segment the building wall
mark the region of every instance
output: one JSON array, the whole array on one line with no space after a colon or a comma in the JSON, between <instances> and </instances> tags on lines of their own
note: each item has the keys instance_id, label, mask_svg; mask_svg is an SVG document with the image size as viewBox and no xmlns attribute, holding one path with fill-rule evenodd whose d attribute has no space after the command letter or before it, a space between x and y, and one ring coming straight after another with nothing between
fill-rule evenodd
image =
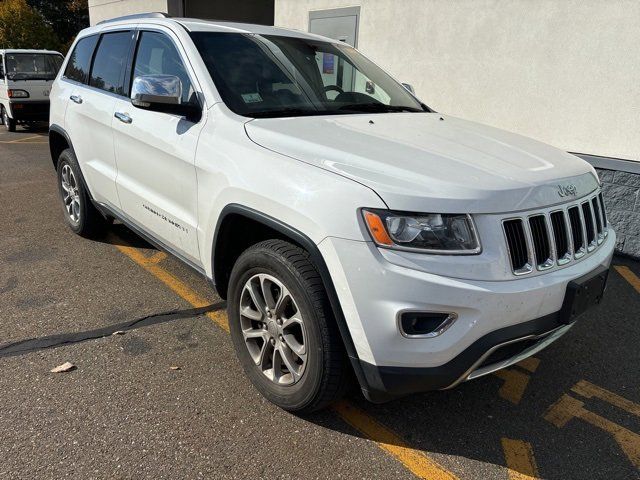
<instances>
[{"instance_id":1,"label":"building wall","mask_svg":"<svg viewBox=\"0 0 640 480\"><path fill-rule=\"evenodd\" d=\"M101 21L120 16L138 13L149 12L167 12L168 5L167 0L88 0L89 8L90 24L94 25Z\"/></svg>"},{"instance_id":2,"label":"building wall","mask_svg":"<svg viewBox=\"0 0 640 480\"><path fill-rule=\"evenodd\" d=\"M309 11L359 5L361 9L358 48L402 81L413 84L419 97L435 110L518 132L569 151L640 161L640 87L640 56L637 52L640 44L640 2L636 0L359 0L276 0L275 25L304 30L308 29Z\"/></svg>"},{"instance_id":3,"label":"building wall","mask_svg":"<svg viewBox=\"0 0 640 480\"><path fill-rule=\"evenodd\" d=\"M159 12L168 13L173 16L183 16L199 18L246 22L273 25L274 17L274 0L89 0L90 24L94 25L100 21L118 16L149 12Z\"/></svg>"},{"instance_id":4,"label":"building wall","mask_svg":"<svg viewBox=\"0 0 640 480\"><path fill-rule=\"evenodd\" d=\"M184 15L189 17L255 23L269 25L273 25L274 19L274 0L186 0Z\"/></svg>"},{"instance_id":5,"label":"building wall","mask_svg":"<svg viewBox=\"0 0 640 480\"><path fill-rule=\"evenodd\" d=\"M640 259L640 175L618 170L617 171L597 168L598 173L603 184L603 193L607 207L608 218L617 235L617 244L616 249L620 252Z\"/></svg>"}]
</instances>

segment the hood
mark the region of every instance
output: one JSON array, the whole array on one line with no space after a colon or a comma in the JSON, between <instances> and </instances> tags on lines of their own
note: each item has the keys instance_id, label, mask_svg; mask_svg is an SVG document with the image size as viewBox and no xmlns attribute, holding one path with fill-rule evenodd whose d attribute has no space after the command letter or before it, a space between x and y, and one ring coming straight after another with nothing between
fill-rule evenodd
<instances>
[{"instance_id":1,"label":"hood","mask_svg":"<svg viewBox=\"0 0 640 480\"><path fill-rule=\"evenodd\" d=\"M268 119L256 119L245 123L246 131L251 140L266 148L349 178L373 189L392 210L458 213L497 213L537 208L565 202L559 191L559 185L575 185L578 198L597 188L598 182L593 169L588 163L561 150L525 137L480 124L435 113L389 113L385 114L339 115Z\"/></svg>"}]
</instances>

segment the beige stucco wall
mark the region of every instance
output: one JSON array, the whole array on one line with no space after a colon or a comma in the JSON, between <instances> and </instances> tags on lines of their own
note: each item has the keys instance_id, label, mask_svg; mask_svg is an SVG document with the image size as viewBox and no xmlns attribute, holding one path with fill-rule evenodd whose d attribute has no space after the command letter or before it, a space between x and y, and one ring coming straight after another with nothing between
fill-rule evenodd
<instances>
[{"instance_id":1,"label":"beige stucco wall","mask_svg":"<svg viewBox=\"0 0 640 480\"><path fill-rule=\"evenodd\" d=\"M413 84L419 97L438 111L478 121L533 137L569 151L640 160L640 0L297 0L276 0L275 25L308 30L308 11L361 5L359 49L402 81Z\"/></svg>"}]
</instances>

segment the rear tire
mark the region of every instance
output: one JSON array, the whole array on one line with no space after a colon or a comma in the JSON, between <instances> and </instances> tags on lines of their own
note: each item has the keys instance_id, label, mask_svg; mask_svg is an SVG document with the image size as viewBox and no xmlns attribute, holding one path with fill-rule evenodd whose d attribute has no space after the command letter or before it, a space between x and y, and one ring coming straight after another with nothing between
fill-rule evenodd
<instances>
[{"instance_id":1,"label":"rear tire","mask_svg":"<svg viewBox=\"0 0 640 480\"><path fill-rule=\"evenodd\" d=\"M107 228L109 223L93 204L84 182L76 157L71 149L66 149L59 156L57 167L58 186L65 219L72 231L81 236L91 238L103 235Z\"/></svg>"},{"instance_id":2,"label":"rear tire","mask_svg":"<svg viewBox=\"0 0 640 480\"><path fill-rule=\"evenodd\" d=\"M1 110L2 122L7 130L7 131L11 132L15 132L16 130L16 121L12 119L8 116L8 113L4 107L2 105Z\"/></svg>"},{"instance_id":3,"label":"rear tire","mask_svg":"<svg viewBox=\"0 0 640 480\"><path fill-rule=\"evenodd\" d=\"M324 408L342 396L350 380L350 372L346 354L323 283L307 252L295 245L281 240L267 240L250 247L238 258L231 273L228 301L229 325L237 356L245 372L257 390L270 401L288 411L306 413Z\"/></svg>"}]
</instances>

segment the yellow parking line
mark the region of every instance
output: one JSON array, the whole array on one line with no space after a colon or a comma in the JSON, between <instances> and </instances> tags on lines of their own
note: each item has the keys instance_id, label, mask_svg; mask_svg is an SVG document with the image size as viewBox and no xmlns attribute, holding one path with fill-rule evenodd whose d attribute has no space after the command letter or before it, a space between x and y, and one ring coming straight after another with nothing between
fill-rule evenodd
<instances>
[{"instance_id":1,"label":"yellow parking line","mask_svg":"<svg viewBox=\"0 0 640 480\"><path fill-rule=\"evenodd\" d=\"M518 366L532 373L534 373L537 369L540 363L540 359L533 357L529 357L517 363Z\"/></svg>"},{"instance_id":2,"label":"yellow parking line","mask_svg":"<svg viewBox=\"0 0 640 480\"><path fill-rule=\"evenodd\" d=\"M623 397L591 383L585 380L581 380L571 388L572 391L586 398L598 398L611 404L629 413L640 417L640 404L635 403Z\"/></svg>"},{"instance_id":3,"label":"yellow parking line","mask_svg":"<svg viewBox=\"0 0 640 480\"><path fill-rule=\"evenodd\" d=\"M538 473L532 448L528 442L506 438L502 438L501 441L507 465L509 478L511 480L529 480L538 478Z\"/></svg>"},{"instance_id":4,"label":"yellow parking line","mask_svg":"<svg viewBox=\"0 0 640 480\"><path fill-rule=\"evenodd\" d=\"M638 470L640 470L640 435L602 416L592 412L584 407L584 403L569 395L563 394L561 398L548 409L542 417L560 429L574 418L578 418L611 435L615 441Z\"/></svg>"},{"instance_id":5,"label":"yellow parking line","mask_svg":"<svg viewBox=\"0 0 640 480\"><path fill-rule=\"evenodd\" d=\"M346 422L371 440L375 442L378 447L389 453L402 463L407 469L419 478L434 480L457 480L456 476L438 464L421 451L411 448L396 434L385 427L363 411L344 401L334 407L334 411ZM162 251L146 257L140 250L124 244L123 239L119 238L114 243L117 249L157 278L186 301L195 307L205 306L210 303L191 288L159 265L166 256ZM229 332L228 320L225 311L208 312L207 314L212 320L227 332Z\"/></svg>"},{"instance_id":6,"label":"yellow parking line","mask_svg":"<svg viewBox=\"0 0 640 480\"><path fill-rule=\"evenodd\" d=\"M640 280L630 268L626 266L616 265L614 267L619 274L629 283L633 286L638 293L640 293Z\"/></svg>"},{"instance_id":7,"label":"yellow parking line","mask_svg":"<svg viewBox=\"0 0 640 480\"><path fill-rule=\"evenodd\" d=\"M516 405L520 403L530 380L530 375L515 369L505 369L494 372L494 375L505 381L499 390L500 397Z\"/></svg>"},{"instance_id":8,"label":"yellow parking line","mask_svg":"<svg viewBox=\"0 0 640 480\"><path fill-rule=\"evenodd\" d=\"M159 265L157 261L154 259L155 255L151 257L146 257L136 248L124 245L115 245L118 249L136 263L152 274L172 290L189 303L195 307L201 307L211 304L207 300ZM208 312L206 315L225 331L229 333L229 329L226 314L222 311L217 311L213 312Z\"/></svg>"},{"instance_id":9,"label":"yellow parking line","mask_svg":"<svg viewBox=\"0 0 640 480\"><path fill-rule=\"evenodd\" d=\"M410 471L419 478L434 480L449 480L458 479L455 475L445 469L422 452L410 447L396 434L378 422L362 410L345 401L337 403L333 408L347 423L376 443L378 447L386 451L398 460Z\"/></svg>"},{"instance_id":10,"label":"yellow parking line","mask_svg":"<svg viewBox=\"0 0 640 480\"><path fill-rule=\"evenodd\" d=\"M17 143L22 142L22 141L31 139L42 138L42 136L40 135L33 135L33 136L21 138L19 139L9 141L6 143Z\"/></svg>"}]
</instances>

